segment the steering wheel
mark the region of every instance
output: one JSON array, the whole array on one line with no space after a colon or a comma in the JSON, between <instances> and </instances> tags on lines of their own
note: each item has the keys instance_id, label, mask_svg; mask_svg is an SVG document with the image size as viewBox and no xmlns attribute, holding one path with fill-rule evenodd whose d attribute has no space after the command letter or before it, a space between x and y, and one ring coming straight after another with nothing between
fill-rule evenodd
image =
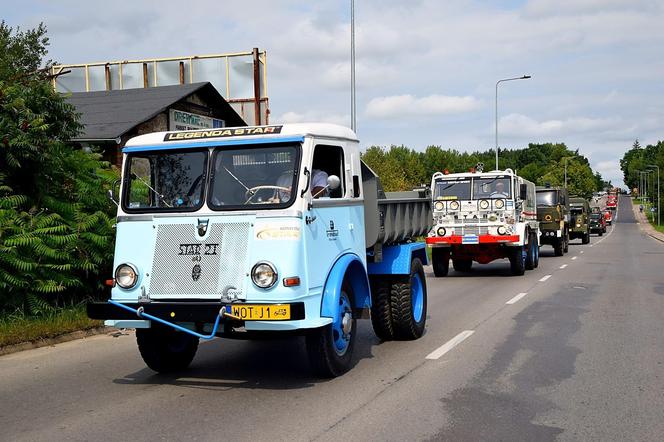
<instances>
[{"instance_id":1,"label":"steering wheel","mask_svg":"<svg viewBox=\"0 0 664 442\"><path fill-rule=\"evenodd\" d=\"M273 185L261 185L259 186L255 186L248 189L245 193L245 198L247 198L244 204L247 204L257 195L260 190L269 189L279 191L285 191L290 192L291 188Z\"/></svg>"}]
</instances>

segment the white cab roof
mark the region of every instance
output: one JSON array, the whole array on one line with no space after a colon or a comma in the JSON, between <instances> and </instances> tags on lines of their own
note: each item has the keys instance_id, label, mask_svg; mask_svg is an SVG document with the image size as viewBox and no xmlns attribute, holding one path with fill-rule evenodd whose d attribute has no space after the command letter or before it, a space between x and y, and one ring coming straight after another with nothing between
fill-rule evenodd
<instances>
[{"instance_id":1,"label":"white cab roof","mask_svg":"<svg viewBox=\"0 0 664 442\"><path fill-rule=\"evenodd\" d=\"M312 136L329 138L344 139L351 141L358 141L356 134L350 129L340 125L325 123L299 123L295 124L279 124L260 126L228 127L209 129L200 129L187 131L157 132L134 137L127 141L125 147L138 146L150 146L164 143L167 134L177 134L204 132L210 132L210 136L182 138L182 142L190 143L196 141L228 140L233 139L279 138L299 136ZM242 130L252 132L251 136L244 133L237 135L232 135ZM171 140L166 143L171 145L176 144L181 140ZM271 134L267 128L274 128Z\"/></svg>"}]
</instances>

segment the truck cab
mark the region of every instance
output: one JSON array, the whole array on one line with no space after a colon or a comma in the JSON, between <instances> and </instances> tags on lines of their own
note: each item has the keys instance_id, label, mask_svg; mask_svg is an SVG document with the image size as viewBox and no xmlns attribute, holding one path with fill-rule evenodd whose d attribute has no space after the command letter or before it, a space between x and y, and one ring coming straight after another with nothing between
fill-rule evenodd
<instances>
[{"instance_id":1,"label":"truck cab","mask_svg":"<svg viewBox=\"0 0 664 442\"><path fill-rule=\"evenodd\" d=\"M415 295L398 306L411 313L399 318L374 313L380 337L414 339L422 335L426 317L426 283L422 267L426 262L424 247L411 239L427 232L431 222L413 226L422 219L397 217L401 229L386 238L385 212L401 205L430 206L429 197L412 193L395 202L383 205L379 178L360 161L357 136L345 127L323 124L244 127L157 133L139 136L128 141L124 149L123 171L119 195L113 286L110 301L88 304L88 316L106 320L108 326L137 328L138 349L149 367L161 372L183 369L192 361L199 340L218 336L250 339L286 333L306 334L310 362L315 371L324 376L336 376L349 369L356 335L356 319L369 316L373 304L387 302L376 293L386 288L374 281L390 277L390 284L401 284L401 290ZM390 265L400 256L402 265Z\"/></svg>"},{"instance_id":2,"label":"truck cab","mask_svg":"<svg viewBox=\"0 0 664 442\"><path fill-rule=\"evenodd\" d=\"M536 189L537 195L537 214L541 235L540 244L547 244L553 247L555 256L560 256L568 252L569 242L569 198L567 189L563 187L538 186Z\"/></svg>"},{"instance_id":3,"label":"truck cab","mask_svg":"<svg viewBox=\"0 0 664 442\"><path fill-rule=\"evenodd\" d=\"M588 244L590 241L590 230L589 226L590 206L587 200L582 197L572 197L570 200L570 214L571 218L570 231L570 239L581 238L583 244Z\"/></svg>"},{"instance_id":4,"label":"truck cab","mask_svg":"<svg viewBox=\"0 0 664 442\"><path fill-rule=\"evenodd\" d=\"M473 262L485 264L497 259L509 258L512 275L521 275L528 269L537 267L539 260L539 224L537 220L535 185L519 176L510 169L502 171L458 173L449 174L438 172L432 176L431 186L434 226L425 241L432 250L432 260L435 276L447 276L450 258L456 271L469 272Z\"/></svg>"}]
</instances>

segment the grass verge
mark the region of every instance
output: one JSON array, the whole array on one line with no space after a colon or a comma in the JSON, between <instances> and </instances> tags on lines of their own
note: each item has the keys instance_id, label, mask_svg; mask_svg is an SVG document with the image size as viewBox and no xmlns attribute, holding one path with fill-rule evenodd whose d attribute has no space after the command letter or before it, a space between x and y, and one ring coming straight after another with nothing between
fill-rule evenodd
<instances>
[{"instance_id":1,"label":"grass verge","mask_svg":"<svg viewBox=\"0 0 664 442\"><path fill-rule=\"evenodd\" d=\"M49 338L76 331L94 328L103 325L103 321L89 319L86 314L85 305L56 309L46 314L38 316L29 316L21 313L17 313L0 316L0 347Z\"/></svg>"}]
</instances>

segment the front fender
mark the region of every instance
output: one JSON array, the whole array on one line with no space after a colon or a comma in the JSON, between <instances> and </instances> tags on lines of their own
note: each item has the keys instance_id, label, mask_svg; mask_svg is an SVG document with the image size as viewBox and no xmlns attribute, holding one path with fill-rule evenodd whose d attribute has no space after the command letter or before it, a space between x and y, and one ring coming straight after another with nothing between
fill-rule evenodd
<instances>
[{"instance_id":1,"label":"front fender","mask_svg":"<svg viewBox=\"0 0 664 442\"><path fill-rule=\"evenodd\" d=\"M333 266L325 282L321 304L321 317L327 317L332 318L333 322L338 321L339 308L338 310L341 291L345 278L351 286L354 294L353 305L354 308L362 308L370 306L370 293L367 273L363 263L357 255L348 253L339 258Z\"/></svg>"}]
</instances>

